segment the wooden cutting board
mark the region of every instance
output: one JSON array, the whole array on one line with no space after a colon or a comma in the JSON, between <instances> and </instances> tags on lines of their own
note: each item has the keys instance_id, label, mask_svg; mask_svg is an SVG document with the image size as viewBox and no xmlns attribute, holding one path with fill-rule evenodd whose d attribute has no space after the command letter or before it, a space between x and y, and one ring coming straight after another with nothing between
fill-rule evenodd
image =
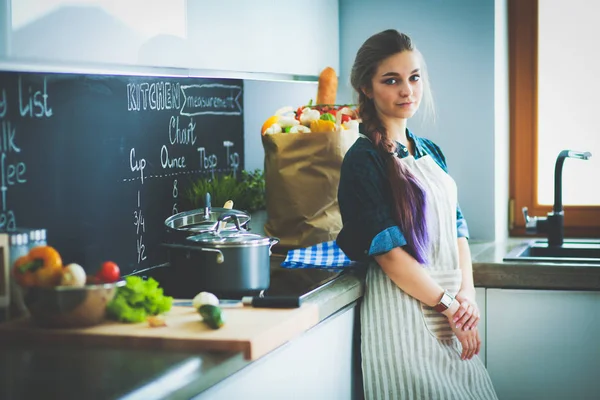
<instances>
[{"instance_id":1,"label":"wooden cutting board","mask_svg":"<svg viewBox=\"0 0 600 400\"><path fill-rule=\"evenodd\" d=\"M299 308L293 309L274 309L243 307L222 309L227 321L223 327L217 330L211 329L202 322L199 313L192 307L174 306L165 317L166 326L151 328L147 322L135 324L128 324L109 321L95 327L71 329L46 329L36 327L31 320L26 319L0 324L0 340L12 340L21 342L52 343L74 343L82 345L98 345L133 348L167 349L197 351L212 351L243 352L246 359L255 360L304 332L318 323L318 306L313 304L306 304Z\"/></svg>"}]
</instances>

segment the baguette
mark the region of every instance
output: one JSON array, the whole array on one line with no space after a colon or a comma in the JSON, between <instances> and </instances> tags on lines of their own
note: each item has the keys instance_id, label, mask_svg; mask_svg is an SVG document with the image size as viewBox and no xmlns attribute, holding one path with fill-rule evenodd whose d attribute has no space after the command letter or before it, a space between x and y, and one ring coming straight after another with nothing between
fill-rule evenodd
<instances>
[{"instance_id":1,"label":"baguette","mask_svg":"<svg viewBox=\"0 0 600 400\"><path fill-rule=\"evenodd\" d=\"M332 105L335 104L337 92L338 80L334 69L330 67L326 67L321 73L319 77L318 84L318 89L316 101L316 104L328 104Z\"/></svg>"}]
</instances>

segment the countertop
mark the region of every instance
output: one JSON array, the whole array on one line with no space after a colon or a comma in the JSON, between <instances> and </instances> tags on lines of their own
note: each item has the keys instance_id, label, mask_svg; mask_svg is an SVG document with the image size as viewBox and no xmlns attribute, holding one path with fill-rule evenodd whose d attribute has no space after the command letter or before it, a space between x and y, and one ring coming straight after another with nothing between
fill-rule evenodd
<instances>
[{"instance_id":1,"label":"countertop","mask_svg":"<svg viewBox=\"0 0 600 400\"><path fill-rule=\"evenodd\" d=\"M30 344L0 343L0 399L59 398L84 398L88 399L131 398L147 399L165 397L186 399L198 394L240 370L251 363L240 353L187 352L177 351L129 349L100 347L86 348L65 345L53 346ZM600 265L541 264L502 262L503 258L511 249L533 239L518 238L496 243L471 241L475 286L493 288L550 289L566 290L600 290ZM363 277L356 271L304 269L290 270L279 267L284 257L273 255L271 262L271 294L307 293L304 301L319 305L319 321L327 319L346 307L355 303L363 294Z\"/></svg>"},{"instance_id":2,"label":"countertop","mask_svg":"<svg viewBox=\"0 0 600 400\"><path fill-rule=\"evenodd\" d=\"M0 343L0 399L60 398L103 399L124 398L145 400L155 398L188 399L202 392L250 364L241 353L198 352L192 353L183 351L128 349L103 346L85 348L73 345L52 345L13 343ZM352 271L302 269L290 270L279 267L283 257L273 256L271 262L271 280L270 295L306 293L302 302L316 304L319 310L319 321L325 320L358 300L363 295L362 279Z\"/></svg>"},{"instance_id":3,"label":"countertop","mask_svg":"<svg viewBox=\"0 0 600 400\"><path fill-rule=\"evenodd\" d=\"M600 291L600 264L541 263L523 262L508 262L502 261L506 254L516 247L536 239L534 238L511 238L505 241L497 242L470 242L470 247L472 255L474 282L476 287L512 289L561 290L585 290Z\"/></svg>"}]
</instances>

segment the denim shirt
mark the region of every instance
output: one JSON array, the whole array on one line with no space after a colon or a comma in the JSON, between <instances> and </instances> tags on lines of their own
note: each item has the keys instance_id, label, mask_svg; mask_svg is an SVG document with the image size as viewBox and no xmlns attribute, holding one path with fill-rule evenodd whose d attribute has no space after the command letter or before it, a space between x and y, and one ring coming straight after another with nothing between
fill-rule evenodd
<instances>
[{"instance_id":1,"label":"denim shirt","mask_svg":"<svg viewBox=\"0 0 600 400\"><path fill-rule=\"evenodd\" d=\"M387 174L384 160L367 138L359 138L347 152L342 165L338 195L338 199L342 216L343 226L337 239L338 246L353 260L363 260L369 256L386 253L395 247L402 247L408 245L404 235L392 217L391 206L391 193L387 185ZM418 137L407 129L407 137L413 143L414 155L415 160L428 154L445 172L448 172L445 158L440 148L429 139ZM459 206L457 204L457 237L469 237L468 226ZM411 155L397 142L398 156L402 158Z\"/></svg>"}]
</instances>

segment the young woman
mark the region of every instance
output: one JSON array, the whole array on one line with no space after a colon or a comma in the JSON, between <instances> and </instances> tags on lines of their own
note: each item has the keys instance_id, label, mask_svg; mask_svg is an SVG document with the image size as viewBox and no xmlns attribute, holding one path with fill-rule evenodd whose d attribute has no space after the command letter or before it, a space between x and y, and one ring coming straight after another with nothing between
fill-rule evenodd
<instances>
[{"instance_id":1,"label":"young woman","mask_svg":"<svg viewBox=\"0 0 600 400\"><path fill-rule=\"evenodd\" d=\"M423 101L425 107L431 99L424 61L409 37L394 30L386 30L369 38L358 51L351 73L351 82L358 95L359 112L362 120L360 137L346 154L342 167L338 196L343 222L337 243L351 259L368 259L365 294L361 306L361 342L364 391L367 399L497 399L487 371L479 358L480 340L478 329L479 313L475 298L470 251L467 243L468 229L457 203L456 183L447 173L445 157L439 147L429 140L415 135L407 129L407 120L413 116Z\"/></svg>"}]
</instances>

